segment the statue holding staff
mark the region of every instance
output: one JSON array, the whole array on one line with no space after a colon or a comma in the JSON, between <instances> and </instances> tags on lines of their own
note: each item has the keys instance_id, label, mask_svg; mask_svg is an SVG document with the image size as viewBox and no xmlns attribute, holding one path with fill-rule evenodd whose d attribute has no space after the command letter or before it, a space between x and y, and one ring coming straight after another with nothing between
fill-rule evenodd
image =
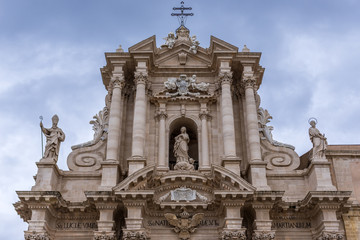
<instances>
[{"instance_id":1,"label":"statue holding staff","mask_svg":"<svg viewBox=\"0 0 360 240\"><path fill-rule=\"evenodd\" d=\"M51 158L57 161L59 153L60 146L61 145L59 144L65 140L65 135L61 128L60 129L57 125L59 121L59 117L55 114L52 118L52 127L50 128L45 128L42 123L41 121L40 123L40 127L46 138L45 152L43 158Z\"/></svg>"}]
</instances>

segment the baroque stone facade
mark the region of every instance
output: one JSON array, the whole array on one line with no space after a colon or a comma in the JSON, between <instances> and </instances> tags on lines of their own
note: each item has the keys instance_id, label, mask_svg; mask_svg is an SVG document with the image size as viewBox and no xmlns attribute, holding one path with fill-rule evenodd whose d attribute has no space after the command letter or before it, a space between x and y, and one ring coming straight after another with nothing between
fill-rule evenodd
<instances>
[{"instance_id":1,"label":"baroque stone facade","mask_svg":"<svg viewBox=\"0 0 360 240\"><path fill-rule=\"evenodd\" d=\"M245 46L242 50L212 35L209 48L203 48L186 27L182 26L176 32L169 34L164 45L157 49L154 36L137 43L126 52L121 49L105 54L107 65L101 68L102 80L107 92L104 108L93 118L94 140L74 146L67 159L69 170L60 170L57 165L59 148L61 142L65 140L65 133L57 125L60 117L54 117L54 124L52 128L41 127L47 138L46 156L36 163L38 167L34 185L30 191L17 191L19 201L14 204L16 211L29 225L24 239L59 240L81 239L85 240L206 239L238 240L303 239L360 239L360 204L360 145L327 145L326 139L316 127L316 121L310 121L309 135L314 147L300 158L294 150L294 146L276 141L271 134L273 128L268 125L272 117L268 111L260 106L260 97L257 92L263 80L264 68L259 64L261 53L251 51Z\"/></svg>"}]
</instances>

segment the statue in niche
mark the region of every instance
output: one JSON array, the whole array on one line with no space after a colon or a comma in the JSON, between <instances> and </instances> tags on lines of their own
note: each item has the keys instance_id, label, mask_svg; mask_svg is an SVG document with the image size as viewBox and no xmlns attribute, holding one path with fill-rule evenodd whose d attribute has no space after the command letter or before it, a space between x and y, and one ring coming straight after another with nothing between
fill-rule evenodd
<instances>
[{"instance_id":1,"label":"statue in niche","mask_svg":"<svg viewBox=\"0 0 360 240\"><path fill-rule=\"evenodd\" d=\"M311 126L309 129L309 135L310 139L313 144L312 155L311 159L314 159L325 158L325 152L327 148L327 139L325 136L325 134L321 134L319 130L316 127L317 121L315 118L311 118L310 120L309 118L309 123Z\"/></svg>"},{"instance_id":2,"label":"statue in niche","mask_svg":"<svg viewBox=\"0 0 360 240\"><path fill-rule=\"evenodd\" d=\"M44 128L44 127L41 121L40 123L40 127L46 138L45 152L43 158L51 158L57 161L59 153L60 145L60 143L64 141L65 139L65 135L61 128L57 127L57 125L59 121L59 117L55 114L52 118L52 127L50 128Z\"/></svg>"},{"instance_id":3,"label":"statue in niche","mask_svg":"<svg viewBox=\"0 0 360 240\"><path fill-rule=\"evenodd\" d=\"M174 155L176 158L176 165L174 166L174 170L182 170L193 171L194 169L194 160L191 158L189 158L188 151L188 146L189 140L190 142L189 136L186 132L186 128L183 126L180 131L182 132L179 135L175 137L174 151Z\"/></svg>"}]
</instances>

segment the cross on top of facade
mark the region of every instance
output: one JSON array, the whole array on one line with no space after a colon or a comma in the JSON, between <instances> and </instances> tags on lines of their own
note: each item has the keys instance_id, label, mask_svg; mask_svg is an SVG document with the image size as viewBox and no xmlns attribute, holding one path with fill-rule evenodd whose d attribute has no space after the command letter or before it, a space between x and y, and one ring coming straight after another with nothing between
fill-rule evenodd
<instances>
[{"instance_id":1,"label":"cross on top of facade","mask_svg":"<svg viewBox=\"0 0 360 240\"><path fill-rule=\"evenodd\" d=\"M174 12L175 10L179 10L181 11L180 13L176 12L171 14L171 16L177 16L180 22L181 26L185 26L185 23L187 16L192 16L195 14L191 13L184 13L185 10L192 10L192 8L190 7L184 7L184 1L181 1L181 6L179 7L173 7Z\"/></svg>"}]
</instances>

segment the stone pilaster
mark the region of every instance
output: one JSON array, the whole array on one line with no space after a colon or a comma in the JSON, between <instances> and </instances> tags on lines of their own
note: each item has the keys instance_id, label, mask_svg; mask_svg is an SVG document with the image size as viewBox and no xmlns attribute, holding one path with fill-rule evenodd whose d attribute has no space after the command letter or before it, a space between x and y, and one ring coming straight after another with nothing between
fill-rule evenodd
<instances>
[{"instance_id":1,"label":"stone pilaster","mask_svg":"<svg viewBox=\"0 0 360 240\"><path fill-rule=\"evenodd\" d=\"M144 208L146 204L146 200L124 200L124 206L126 207L127 211L127 217L125 220L126 224L126 228L124 229L123 230L123 239L126 240L134 239L139 240L143 240L148 239L148 236L143 225L143 208Z\"/></svg>"},{"instance_id":2,"label":"stone pilaster","mask_svg":"<svg viewBox=\"0 0 360 240\"><path fill-rule=\"evenodd\" d=\"M221 238L223 236L232 236L239 237L234 239L242 239L243 233L245 236L245 229L242 228L242 220L243 220L240 213L241 208L244 204L244 201L228 200L226 200L222 202L222 203L225 209L225 225L223 230L221 234Z\"/></svg>"},{"instance_id":3,"label":"stone pilaster","mask_svg":"<svg viewBox=\"0 0 360 240\"><path fill-rule=\"evenodd\" d=\"M121 107L122 105L121 100L122 90L124 83L124 78L122 70L122 66L118 66L114 71L113 76L110 83L109 89L111 92L111 101L109 119L109 125L107 145L106 154L106 160L101 163L102 167L102 173L101 188L107 190L112 187L116 186L119 176L119 148L121 129Z\"/></svg>"},{"instance_id":4,"label":"stone pilaster","mask_svg":"<svg viewBox=\"0 0 360 240\"><path fill-rule=\"evenodd\" d=\"M242 82L245 94L245 101L247 126L247 132L250 154L250 174L249 174L252 185L256 187L258 191L259 190L271 190L267 183L266 172L266 163L262 161L260 144L260 140L258 124L257 111L255 96L256 86L256 80L251 66L244 66L244 70Z\"/></svg>"},{"instance_id":5,"label":"stone pilaster","mask_svg":"<svg viewBox=\"0 0 360 240\"><path fill-rule=\"evenodd\" d=\"M114 202L103 202L99 203L95 203L96 207L100 214L99 220L97 221L98 229L98 230L94 232L94 240L115 240L115 231L113 230L114 224L115 223L113 217L118 204Z\"/></svg>"},{"instance_id":6,"label":"stone pilaster","mask_svg":"<svg viewBox=\"0 0 360 240\"><path fill-rule=\"evenodd\" d=\"M159 110L157 114L157 116L159 120L159 140L158 159L158 170L169 170L168 165L166 162L166 120L167 116L166 111L166 103L160 103Z\"/></svg>"},{"instance_id":7,"label":"stone pilaster","mask_svg":"<svg viewBox=\"0 0 360 240\"><path fill-rule=\"evenodd\" d=\"M144 167L146 162L145 155L145 149L146 127L146 110L147 106L146 97L146 87L148 74L147 71L146 62L138 62L138 66L136 67L135 78L134 80L136 85L136 93L134 111L133 131L132 140L132 157L128 160L129 164L129 175Z\"/></svg>"},{"instance_id":8,"label":"stone pilaster","mask_svg":"<svg viewBox=\"0 0 360 240\"><path fill-rule=\"evenodd\" d=\"M210 117L207 108L207 103L202 101L201 106L201 110L199 116L201 120L201 145L202 155L201 153L202 158L200 162L199 170L202 171L210 171L209 149L208 129L208 120Z\"/></svg>"}]
</instances>

